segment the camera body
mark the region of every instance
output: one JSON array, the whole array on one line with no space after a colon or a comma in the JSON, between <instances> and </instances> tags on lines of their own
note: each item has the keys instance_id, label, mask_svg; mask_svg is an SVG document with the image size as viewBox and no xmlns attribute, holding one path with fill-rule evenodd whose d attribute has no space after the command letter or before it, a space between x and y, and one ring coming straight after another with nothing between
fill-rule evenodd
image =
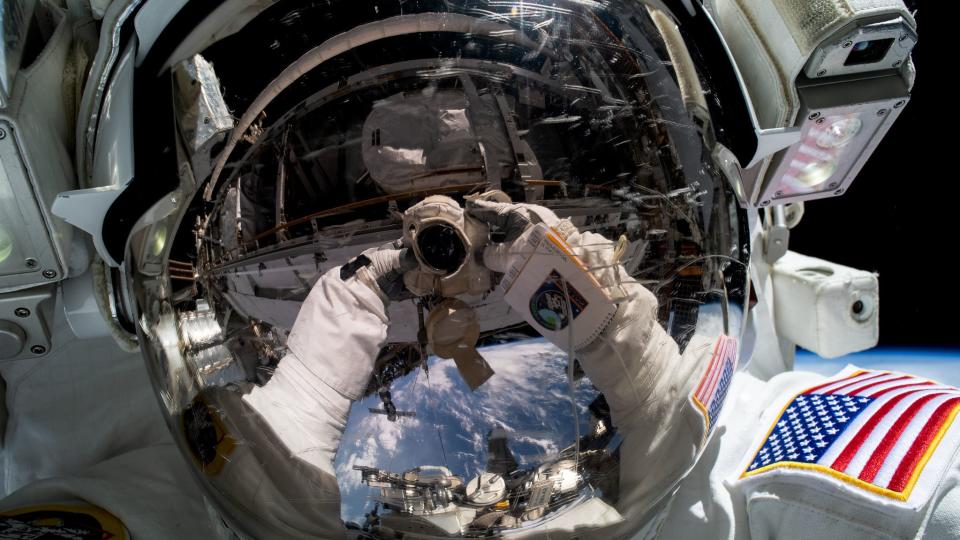
<instances>
[{"instance_id":1,"label":"camera body","mask_svg":"<svg viewBox=\"0 0 960 540\"><path fill-rule=\"evenodd\" d=\"M483 250L489 240L489 230L487 225L467 215L458 203L450 197L435 195L426 198L406 211L403 218L404 243L412 249L419 263L419 268L407 272L404 276L405 287L417 296L436 294L446 298L460 295L478 295L486 293L491 287L491 272L482 263Z\"/></svg>"}]
</instances>

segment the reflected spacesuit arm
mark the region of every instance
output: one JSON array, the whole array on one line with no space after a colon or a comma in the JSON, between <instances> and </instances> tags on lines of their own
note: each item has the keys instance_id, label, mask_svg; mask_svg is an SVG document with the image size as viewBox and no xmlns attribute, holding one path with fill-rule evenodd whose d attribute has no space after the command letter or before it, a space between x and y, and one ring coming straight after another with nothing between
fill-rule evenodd
<instances>
[{"instance_id":1,"label":"reflected spacesuit arm","mask_svg":"<svg viewBox=\"0 0 960 540\"><path fill-rule=\"evenodd\" d=\"M339 526L339 497L333 463L347 420L351 402L361 397L371 374L378 351L386 339L388 321L385 302L372 288L356 277L341 279L340 268L335 268L322 276L304 303L288 340L288 351L267 384L254 389L242 399L275 434L286 448L272 449L285 454L287 459L305 462L313 479L314 497L323 498L328 504L322 512L318 505L310 509L316 521L320 512L327 526ZM281 494L286 489L278 485Z\"/></svg>"},{"instance_id":2,"label":"reflected spacesuit arm","mask_svg":"<svg viewBox=\"0 0 960 540\"><path fill-rule=\"evenodd\" d=\"M651 519L693 465L706 440L705 420L688 399L707 366L714 344L710 336L694 334L682 356L676 343L660 325L657 317L658 303L654 294L630 277L618 260L614 242L598 234L578 231L569 221L560 220L545 207L471 201L467 209L472 215L505 233L506 242L489 246L484 253L484 263L494 271L508 272L515 267L526 273L533 256L528 239L537 223L545 224L564 240L599 283L618 303L611 319L597 329L597 337L580 345L575 354L586 374L608 402L613 423L622 434L619 511L631 522ZM574 339L563 340L563 331L553 334L557 346L566 349ZM592 326L580 330L580 335L589 335L597 322L581 322Z\"/></svg>"},{"instance_id":3,"label":"reflected spacesuit arm","mask_svg":"<svg viewBox=\"0 0 960 540\"><path fill-rule=\"evenodd\" d=\"M331 464L345 426L350 402L361 398L366 388L378 354L386 339L388 322L387 306L391 296L402 292L402 271L413 263L409 250L393 249L388 245L386 249L372 250L342 267L334 268L324 274L314 286L303 304L287 341L288 349L268 384L254 389L245 399L277 433L291 451L302 458L302 452L319 453L309 461L322 470L332 472Z\"/></svg>"},{"instance_id":4,"label":"reflected spacesuit arm","mask_svg":"<svg viewBox=\"0 0 960 540\"><path fill-rule=\"evenodd\" d=\"M594 341L576 353L582 367L598 389L606 395L614 422L623 437L619 510L632 521L643 516L668 494L693 463L704 439L703 421L689 405L690 390L702 370L703 356L709 345L692 340L685 355L680 355L676 344L657 322L657 298L640 284L634 282L614 260L613 243L598 234L571 232L566 239L604 287L614 285L617 271L630 300L621 302L613 318ZM343 280L336 269L324 275L307 298L288 341L289 350L270 382L244 398L285 444L291 456L308 462L327 477L331 491L337 490L332 462L345 427L351 400L359 399L368 382L378 350L386 340L387 322L385 299L366 283L355 278Z\"/></svg>"},{"instance_id":5,"label":"reflected spacesuit arm","mask_svg":"<svg viewBox=\"0 0 960 540\"><path fill-rule=\"evenodd\" d=\"M711 353L712 343L696 335L681 356L675 342L660 325L657 317L658 301L651 292L631 278L615 260L614 243L597 233L575 233L567 236L567 241L604 287L622 286L629 300L621 301L616 313L595 341L575 353L585 372L593 383L605 396L610 407L612 420L622 435L619 510L631 521L641 517L649 518L693 465L704 442L705 432L703 420L688 402L691 391L706 365L705 358Z\"/></svg>"},{"instance_id":6,"label":"reflected spacesuit arm","mask_svg":"<svg viewBox=\"0 0 960 540\"><path fill-rule=\"evenodd\" d=\"M323 448L323 455L310 462L332 473L332 461L345 425L351 401L362 397L380 348L386 339L388 319L385 302L358 278L341 279L339 267L323 275L308 296L301 309L288 340L288 352L281 361L271 379L266 385L254 389L245 399L274 429L295 454L309 448Z\"/></svg>"}]
</instances>

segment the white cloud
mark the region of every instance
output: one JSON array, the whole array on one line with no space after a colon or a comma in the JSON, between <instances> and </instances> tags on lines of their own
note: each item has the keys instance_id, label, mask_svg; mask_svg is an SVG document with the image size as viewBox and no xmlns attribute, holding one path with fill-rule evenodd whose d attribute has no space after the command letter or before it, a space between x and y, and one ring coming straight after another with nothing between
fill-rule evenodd
<instances>
[{"instance_id":1,"label":"white cloud","mask_svg":"<svg viewBox=\"0 0 960 540\"><path fill-rule=\"evenodd\" d=\"M399 422L390 422L385 416L370 414L367 408L381 406L377 396L371 396L354 405L337 461L337 473L343 496L342 512L345 519L362 519L362 510L369 507L370 490L361 484L359 474L351 469L355 465L372 466L395 472L423 465L448 465L454 473L466 479L484 469L487 458L487 433L491 428L501 427L508 432L509 443L519 463L538 463L573 442L572 430L573 420L569 402L566 372L567 361L565 353L541 338L483 348L479 350L497 373L477 390L471 392L459 374L453 361L430 358L429 381L419 369L392 384L393 401L399 410L414 411L417 418L401 418ZM581 413L596 395L588 383L584 381L576 390Z\"/></svg>"},{"instance_id":2,"label":"white cloud","mask_svg":"<svg viewBox=\"0 0 960 540\"><path fill-rule=\"evenodd\" d=\"M368 414L356 426L345 433L338 454L336 471L342 491L352 491L361 486L361 474L353 469L354 465L373 467L381 466L399 453L401 442L404 436L404 430L415 430L421 425L417 418L403 418L396 422L390 422L385 415Z\"/></svg>"}]
</instances>

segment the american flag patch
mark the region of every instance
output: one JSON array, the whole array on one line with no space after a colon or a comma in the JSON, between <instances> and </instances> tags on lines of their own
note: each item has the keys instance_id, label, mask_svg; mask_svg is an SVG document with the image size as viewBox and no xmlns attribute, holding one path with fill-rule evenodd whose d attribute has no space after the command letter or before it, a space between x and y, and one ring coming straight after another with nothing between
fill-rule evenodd
<instances>
[{"instance_id":1,"label":"american flag patch","mask_svg":"<svg viewBox=\"0 0 960 540\"><path fill-rule=\"evenodd\" d=\"M756 476L777 468L805 469L821 472L877 494L903 501L907 500L921 473L960 410L960 390L931 381L897 373L859 370L845 376L811 388L795 396L782 411L741 477Z\"/></svg>"},{"instance_id":2,"label":"american flag patch","mask_svg":"<svg viewBox=\"0 0 960 540\"><path fill-rule=\"evenodd\" d=\"M694 393L691 398L704 417L707 436L710 433L722 408L725 399L737 365L737 340L731 337L723 335L716 344L711 360Z\"/></svg>"}]
</instances>

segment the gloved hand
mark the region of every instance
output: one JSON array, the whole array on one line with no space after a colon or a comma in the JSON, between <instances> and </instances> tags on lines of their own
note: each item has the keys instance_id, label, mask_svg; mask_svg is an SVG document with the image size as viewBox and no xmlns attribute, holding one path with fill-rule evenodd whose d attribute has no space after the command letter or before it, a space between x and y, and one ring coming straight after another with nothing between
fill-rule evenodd
<instances>
[{"instance_id":1,"label":"gloved hand","mask_svg":"<svg viewBox=\"0 0 960 540\"><path fill-rule=\"evenodd\" d=\"M616 312L616 303L608 288L616 283L605 284L592 266L585 264L585 251L576 227L568 220L562 220L546 207L528 204L510 204L480 200L467 200L466 211L471 218L484 222L493 232L503 234L504 242L492 242L484 248L484 265L491 270L505 274L499 285L506 303L546 339L563 348L579 349L594 341ZM600 247L612 255L611 242L604 239ZM605 260L598 270L615 266Z\"/></svg>"},{"instance_id":2,"label":"gloved hand","mask_svg":"<svg viewBox=\"0 0 960 540\"><path fill-rule=\"evenodd\" d=\"M387 308L390 300L407 294L402 281L403 272L416 264L415 257L397 241L364 252L339 268L332 269L321 276L302 305L287 341L289 353L281 362L271 382L283 371L283 377L302 382L303 391L315 393L326 385L348 400L360 399L368 383L378 354L386 339L389 320ZM260 407L266 411L268 403ZM280 386L272 382L273 388Z\"/></svg>"},{"instance_id":3,"label":"gloved hand","mask_svg":"<svg viewBox=\"0 0 960 540\"><path fill-rule=\"evenodd\" d=\"M502 203L477 199L467 199L464 210L471 217L487 224L492 231L503 234L503 241L487 245L484 250L484 263L491 271L503 273L520 258L525 258L532 254L532 248L528 240L534 224L543 223L557 232L561 237L565 238L577 229L568 221L561 220L550 210L542 206L527 204Z\"/></svg>"},{"instance_id":4,"label":"gloved hand","mask_svg":"<svg viewBox=\"0 0 960 540\"><path fill-rule=\"evenodd\" d=\"M345 280L355 275L358 280L366 285L385 302L407 299L413 296L406 288L403 281L403 274L407 271L418 267L418 263L411 249L402 247L402 241L398 240L380 247L368 250L341 267L341 279Z\"/></svg>"}]
</instances>

